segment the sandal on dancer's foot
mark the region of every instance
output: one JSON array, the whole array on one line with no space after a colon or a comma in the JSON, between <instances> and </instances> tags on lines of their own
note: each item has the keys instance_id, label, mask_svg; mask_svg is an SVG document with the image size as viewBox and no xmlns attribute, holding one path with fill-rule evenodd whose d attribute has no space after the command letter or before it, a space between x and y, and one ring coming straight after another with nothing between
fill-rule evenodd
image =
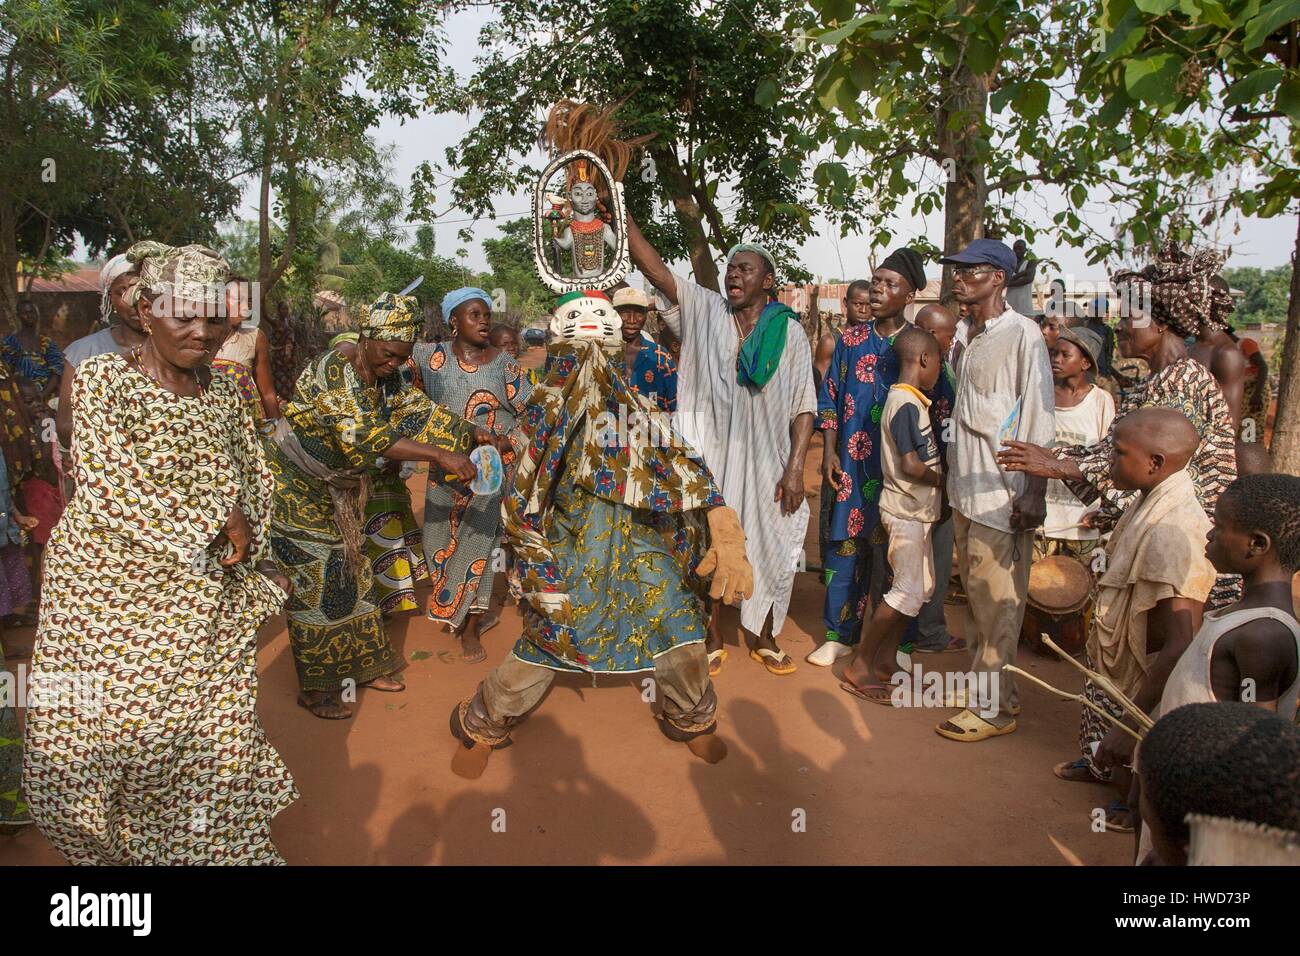
<instances>
[{"instance_id":1,"label":"sandal on dancer's foot","mask_svg":"<svg viewBox=\"0 0 1300 956\"><path fill-rule=\"evenodd\" d=\"M388 675L381 675L367 682L360 684L359 686L387 693L396 693L404 691L406 687L405 683L401 680L390 674Z\"/></svg>"},{"instance_id":2,"label":"sandal on dancer's foot","mask_svg":"<svg viewBox=\"0 0 1300 956\"><path fill-rule=\"evenodd\" d=\"M1014 719L1002 727L993 724L967 709L936 727L936 732L947 739L963 742L976 742L1014 732L1017 728L1017 723Z\"/></svg>"},{"instance_id":3,"label":"sandal on dancer's foot","mask_svg":"<svg viewBox=\"0 0 1300 956\"><path fill-rule=\"evenodd\" d=\"M862 685L858 685L845 678L839 685L842 690L864 701L887 706L893 706L892 694L894 690L893 686L880 683L870 683Z\"/></svg>"},{"instance_id":4,"label":"sandal on dancer's foot","mask_svg":"<svg viewBox=\"0 0 1300 956\"><path fill-rule=\"evenodd\" d=\"M1106 830L1110 832L1129 833L1134 833L1132 810L1117 798L1105 807L1105 816L1104 825ZM1126 818L1128 822L1123 822Z\"/></svg>"},{"instance_id":5,"label":"sandal on dancer's foot","mask_svg":"<svg viewBox=\"0 0 1300 956\"><path fill-rule=\"evenodd\" d=\"M1093 773L1087 758L1081 757L1075 760L1062 762L1053 767L1053 773L1057 778L1071 782L1081 782L1102 783L1106 781L1099 780Z\"/></svg>"},{"instance_id":6,"label":"sandal on dancer's foot","mask_svg":"<svg viewBox=\"0 0 1300 956\"><path fill-rule=\"evenodd\" d=\"M717 764L727 756L728 749L724 741L719 738L714 734L707 734L687 740L686 745L692 754L710 764Z\"/></svg>"},{"instance_id":7,"label":"sandal on dancer's foot","mask_svg":"<svg viewBox=\"0 0 1300 956\"><path fill-rule=\"evenodd\" d=\"M720 649L708 652L708 658L709 674L710 678L716 678L729 655L725 648L718 648Z\"/></svg>"},{"instance_id":8,"label":"sandal on dancer's foot","mask_svg":"<svg viewBox=\"0 0 1300 956\"><path fill-rule=\"evenodd\" d=\"M299 694L297 701L298 705L306 709L315 716L321 719L332 720L341 720L351 718L353 714L334 693L327 693L323 696L311 701L306 694Z\"/></svg>"},{"instance_id":9,"label":"sandal on dancer's foot","mask_svg":"<svg viewBox=\"0 0 1300 956\"><path fill-rule=\"evenodd\" d=\"M751 659L763 665L769 673L778 676L790 675L796 671L797 667L791 658L783 651L778 649L764 648L751 648L749 654Z\"/></svg>"},{"instance_id":10,"label":"sandal on dancer's foot","mask_svg":"<svg viewBox=\"0 0 1300 956\"><path fill-rule=\"evenodd\" d=\"M479 630L480 637L499 624L501 620L501 616L499 613L490 617L487 617L480 623Z\"/></svg>"},{"instance_id":11,"label":"sandal on dancer's foot","mask_svg":"<svg viewBox=\"0 0 1300 956\"><path fill-rule=\"evenodd\" d=\"M503 749L513 742L509 737L495 745L490 745L474 740L463 728L463 712L468 706L468 700L454 705L450 719L450 731L459 743L452 759L452 772L465 779L476 779L482 776L493 750Z\"/></svg>"}]
</instances>

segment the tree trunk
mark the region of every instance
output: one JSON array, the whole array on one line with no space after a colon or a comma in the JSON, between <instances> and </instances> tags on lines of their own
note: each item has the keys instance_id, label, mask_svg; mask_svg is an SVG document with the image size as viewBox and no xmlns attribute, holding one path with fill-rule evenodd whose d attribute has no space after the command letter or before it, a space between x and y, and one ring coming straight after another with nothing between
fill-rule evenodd
<instances>
[{"instance_id":1,"label":"tree trunk","mask_svg":"<svg viewBox=\"0 0 1300 956\"><path fill-rule=\"evenodd\" d=\"M943 102L936 114L936 137L944 172L948 177L945 196L944 254L958 252L974 239L982 237L987 191L984 167L976 151L981 122L987 111L989 82L987 76L978 75L963 65L947 91ZM944 266L940 300L950 308L954 307L951 267ZM949 130L949 120L955 114L961 115L963 121L954 129Z\"/></svg>"},{"instance_id":2,"label":"tree trunk","mask_svg":"<svg viewBox=\"0 0 1300 956\"><path fill-rule=\"evenodd\" d=\"M689 256L695 281L701 286L720 292L718 272L711 247L703 227L703 215L699 206L693 197L690 182L679 162L672 145L652 149L652 156L662 172L676 212L685 230L689 248Z\"/></svg>"},{"instance_id":3,"label":"tree trunk","mask_svg":"<svg viewBox=\"0 0 1300 956\"><path fill-rule=\"evenodd\" d=\"M16 313L17 295L17 273L19 262L16 234L16 217L10 203L2 203L0 207L0 274L0 331L11 331L17 329Z\"/></svg>"},{"instance_id":4,"label":"tree trunk","mask_svg":"<svg viewBox=\"0 0 1300 956\"><path fill-rule=\"evenodd\" d=\"M1279 472L1300 476L1300 216L1298 216L1296 247L1292 257L1292 274L1275 423L1271 447L1274 469Z\"/></svg>"}]
</instances>

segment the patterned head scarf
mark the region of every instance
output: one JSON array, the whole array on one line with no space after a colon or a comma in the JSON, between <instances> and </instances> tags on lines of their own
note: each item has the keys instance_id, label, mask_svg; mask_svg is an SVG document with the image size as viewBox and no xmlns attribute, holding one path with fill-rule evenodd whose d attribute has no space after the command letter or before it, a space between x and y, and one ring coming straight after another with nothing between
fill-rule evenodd
<instances>
[{"instance_id":1,"label":"patterned head scarf","mask_svg":"<svg viewBox=\"0 0 1300 956\"><path fill-rule=\"evenodd\" d=\"M154 241L142 241L131 246L125 254L127 259L139 268L140 280L130 293L130 303L135 304L145 292L159 293L176 300L205 303L224 302L225 286L231 270L227 261L211 248L199 245L175 247Z\"/></svg>"},{"instance_id":2,"label":"patterned head scarf","mask_svg":"<svg viewBox=\"0 0 1300 956\"><path fill-rule=\"evenodd\" d=\"M384 293L372 304L362 311L361 331L368 339L414 343L423 322L423 317L417 312L418 300L413 296L399 296L393 293Z\"/></svg>"},{"instance_id":3,"label":"patterned head scarf","mask_svg":"<svg viewBox=\"0 0 1300 956\"><path fill-rule=\"evenodd\" d=\"M111 324L113 316L111 297L112 286L117 279L133 271L136 266L128 259L127 254L123 253L115 256L108 260L102 268L99 278L99 285L101 292L101 321Z\"/></svg>"},{"instance_id":4,"label":"patterned head scarf","mask_svg":"<svg viewBox=\"0 0 1300 956\"><path fill-rule=\"evenodd\" d=\"M1193 337L1205 326L1215 326L1216 321L1226 316L1221 303L1216 306L1216 292L1211 281L1218 273L1226 259L1224 254L1208 248L1193 249L1190 253L1181 251L1176 242L1170 239L1157 255L1155 262L1141 270L1116 273L1112 278L1113 285L1127 287L1127 302L1141 301L1151 303L1152 318L1166 325L1183 337ZM1227 295L1228 305L1231 312L1231 296Z\"/></svg>"}]
</instances>

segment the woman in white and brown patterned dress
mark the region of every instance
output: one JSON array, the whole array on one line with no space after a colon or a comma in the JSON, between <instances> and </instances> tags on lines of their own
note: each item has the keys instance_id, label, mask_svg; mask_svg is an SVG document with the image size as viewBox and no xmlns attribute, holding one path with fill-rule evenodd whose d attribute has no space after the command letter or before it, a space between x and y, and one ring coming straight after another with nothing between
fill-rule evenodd
<instances>
[{"instance_id":1,"label":"woman in white and brown patterned dress","mask_svg":"<svg viewBox=\"0 0 1300 956\"><path fill-rule=\"evenodd\" d=\"M74 371L72 456L77 490L47 545L45 589L33 661L34 700L28 711L24 784L31 811L43 834L73 864L282 863L270 837L270 819L298 796L291 777L256 716L256 638L259 626L285 603L288 582L269 564L254 564L265 554L273 485L258 438L235 383L207 369L227 330L224 317L160 308L160 301L202 302L205 286L225 282L226 264L209 249L141 243L128 252L142 266L137 307L150 338L127 356L111 353L87 359Z\"/></svg>"}]
</instances>

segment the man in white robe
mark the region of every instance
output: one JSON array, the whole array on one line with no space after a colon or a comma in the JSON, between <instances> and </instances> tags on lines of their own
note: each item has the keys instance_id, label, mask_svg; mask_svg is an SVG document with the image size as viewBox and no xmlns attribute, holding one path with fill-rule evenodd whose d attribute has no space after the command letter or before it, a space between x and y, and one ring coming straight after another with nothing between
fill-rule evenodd
<instances>
[{"instance_id":1,"label":"man in white robe","mask_svg":"<svg viewBox=\"0 0 1300 956\"><path fill-rule=\"evenodd\" d=\"M682 341L678 370L677 429L701 455L730 506L738 511L754 573L754 595L741 605L741 621L752 658L776 675L792 673L796 665L775 643L787 616L795 571L802 566L803 544L809 515L802 474L816 409L811 350L803 329L791 313L767 310L775 290L775 267L767 251L749 244L736 247L728 256L723 295L674 274L629 218L628 227L632 261L673 307L660 312L660 320ZM714 628L708 643L711 671L716 673L726 655L719 632ZM780 339L770 322L785 322L784 346L778 351L757 347L757 337ZM754 378L750 373L767 358L767 367Z\"/></svg>"}]
</instances>

